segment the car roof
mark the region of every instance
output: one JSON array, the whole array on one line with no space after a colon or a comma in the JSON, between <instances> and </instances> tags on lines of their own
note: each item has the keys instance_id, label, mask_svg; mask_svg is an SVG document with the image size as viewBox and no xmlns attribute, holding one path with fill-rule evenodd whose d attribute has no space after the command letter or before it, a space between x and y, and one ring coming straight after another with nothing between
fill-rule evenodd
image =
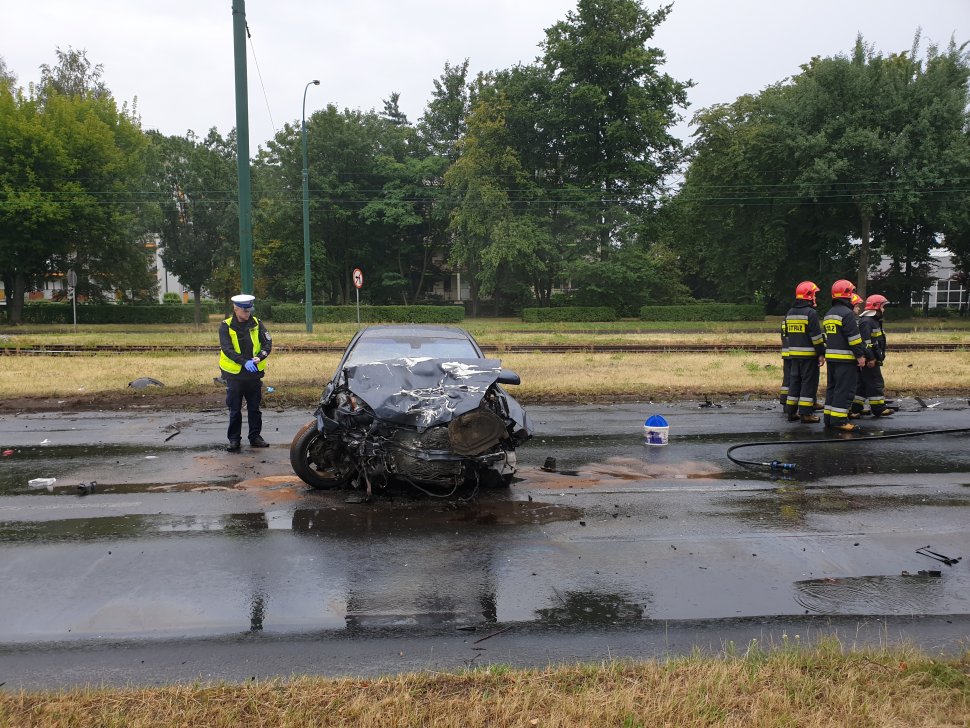
<instances>
[{"instance_id":1,"label":"car roof","mask_svg":"<svg viewBox=\"0 0 970 728\"><path fill-rule=\"evenodd\" d=\"M387 324L370 326L361 331L359 338L363 339L375 337L390 336L400 336L428 338L444 338L471 339L469 333L460 328L440 325L422 324Z\"/></svg>"}]
</instances>

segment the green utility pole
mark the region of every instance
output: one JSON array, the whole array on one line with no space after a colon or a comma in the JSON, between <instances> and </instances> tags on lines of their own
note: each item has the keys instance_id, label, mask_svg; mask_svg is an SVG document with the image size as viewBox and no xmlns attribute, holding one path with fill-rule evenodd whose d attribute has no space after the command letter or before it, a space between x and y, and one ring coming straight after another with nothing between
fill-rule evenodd
<instances>
[{"instance_id":1,"label":"green utility pole","mask_svg":"<svg viewBox=\"0 0 970 728\"><path fill-rule=\"evenodd\" d=\"M304 260L305 294L305 313L306 331L312 334L313 328L312 300L311 283L309 225L309 197L308 174L308 159L305 116L306 91L310 85L320 85L320 80L312 80L305 85L301 119L302 155L302 181Z\"/></svg>"},{"instance_id":2,"label":"green utility pole","mask_svg":"<svg viewBox=\"0 0 970 728\"><path fill-rule=\"evenodd\" d=\"M244 0L232 0L234 48L237 148L237 167L239 222L240 265L242 293L254 293L253 268L253 251L249 146L248 101L248 85L246 51L246 21Z\"/></svg>"}]
</instances>

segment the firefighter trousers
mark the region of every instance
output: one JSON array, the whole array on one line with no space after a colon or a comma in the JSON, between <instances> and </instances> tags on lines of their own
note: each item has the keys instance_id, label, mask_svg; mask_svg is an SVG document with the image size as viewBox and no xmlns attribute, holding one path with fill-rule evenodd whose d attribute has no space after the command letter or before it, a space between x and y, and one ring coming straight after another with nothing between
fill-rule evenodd
<instances>
[{"instance_id":1,"label":"firefighter trousers","mask_svg":"<svg viewBox=\"0 0 970 728\"><path fill-rule=\"evenodd\" d=\"M855 361L842 362L829 359L827 363L828 370L826 395L824 411L824 424L829 425L839 425L847 422L849 412L852 405L857 386L859 367Z\"/></svg>"},{"instance_id":2,"label":"firefighter trousers","mask_svg":"<svg viewBox=\"0 0 970 728\"><path fill-rule=\"evenodd\" d=\"M783 375L782 384L779 391L779 400L782 405L786 405L790 388L790 382L791 362L788 357L783 357Z\"/></svg>"},{"instance_id":3,"label":"firefighter trousers","mask_svg":"<svg viewBox=\"0 0 970 728\"><path fill-rule=\"evenodd\" d=\"M807 357L789 358L790 372L790 379L786 411L790 414L813 415L820 375L817 356Z\"/></svg>"},{"instance_id":4,"label":"firefighter trousers","mask_svg":"<svg viewBox=\"0 0 970 728\"><path fill-rule=\"evenodd\" d=\"M852 412L859 413L863 411L866 399L868 401L873 415L878 415L886 409L884 390L884 381L880 364L874 367L862 367L859 371L859 379L852 407Z\"/></svg>"}]
</instances>

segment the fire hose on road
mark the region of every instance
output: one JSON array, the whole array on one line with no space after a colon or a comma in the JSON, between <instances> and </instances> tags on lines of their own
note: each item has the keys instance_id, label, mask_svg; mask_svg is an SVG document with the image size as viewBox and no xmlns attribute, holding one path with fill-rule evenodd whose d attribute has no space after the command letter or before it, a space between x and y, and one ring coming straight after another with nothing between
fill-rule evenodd
<instances>
[{"instance_id":1,"label":"fire hose on road","mask_svg":"<svg viewBox=\"0 0 970 728\"><path fill-rule=\"evenodd\" d=\"M760 446L838 444L845 444L869 442L880 440L914 437L938 434L959 433L970 432L970 428L949 428L942 429L890 434L847 438L824 438L801 440L781 440L739 443L728 448L726 454L731 461L739 465L759 467L765 467L772 470L791 471L797 470L797 464L792 462L785 462L777 460L765 461L745 460L733 456L732 452L740 449Z\"/></svg>"}]
</instances>

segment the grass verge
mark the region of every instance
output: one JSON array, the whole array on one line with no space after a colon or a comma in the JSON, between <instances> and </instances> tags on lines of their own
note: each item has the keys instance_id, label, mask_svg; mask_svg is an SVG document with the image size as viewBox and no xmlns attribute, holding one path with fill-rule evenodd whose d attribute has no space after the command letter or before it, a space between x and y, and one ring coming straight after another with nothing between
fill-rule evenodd
<instances>
[{"instance_id":1,"label":"grass verge","mask_svg":"<svg viewBox=\"0 0 970 728\"><path fill-rule=\"evenodd\" d=\"M781 649L766 652L753 643L743 654L717 657L692 656L661 661L607 663L599 666L571 666L534 670L520 670L497 666L462 673L414 674L368 679L296 678L288 681L252 682L242 685L183 685L146 689L81 689L56 693L28 692L0 695L0 725L7 726L265 726L428 726L473 728L503 726L799 726L809 728L828 726L963 726L970 722L970 653L954 659L935 659L906 648L846 652L834 638L811 648L797 647L797 636Z\"/></svg>"},{"instance_id":2,"label":"grass verge","mask_svg":"<svg viewBox=\"0 0 970 728\"><path fill-rule=\"evenodd\" d=\"M716 354L588 354L510 353L503 356L503 365L520 373L523 385L509 388L523 402L564 402L685 399L736 396L775 397L781 381L781 358L775 354L728 353ZM65 357L21 356L4 357L0 369L0 400L54 399L71 401L70 407L105 397L112 397L112 406L153 403L181 406L177 400L215 405L222 391L212 380L220 375L216 355L201 353L147 353L143 354L100 354ZM883 370L889 396L918 395L922 396L967 395L970 378L970 351L949 352L916 352L892 354ZM313 406L340 359L337 353L289 353L272 356L264 383L276 390L267 396L267 406ZM134 391L127 384L140 377L150 377L165 383L165 387ZM825 371L823 367L821 387L824 391Z\"/></svg>"}]
</instances>

